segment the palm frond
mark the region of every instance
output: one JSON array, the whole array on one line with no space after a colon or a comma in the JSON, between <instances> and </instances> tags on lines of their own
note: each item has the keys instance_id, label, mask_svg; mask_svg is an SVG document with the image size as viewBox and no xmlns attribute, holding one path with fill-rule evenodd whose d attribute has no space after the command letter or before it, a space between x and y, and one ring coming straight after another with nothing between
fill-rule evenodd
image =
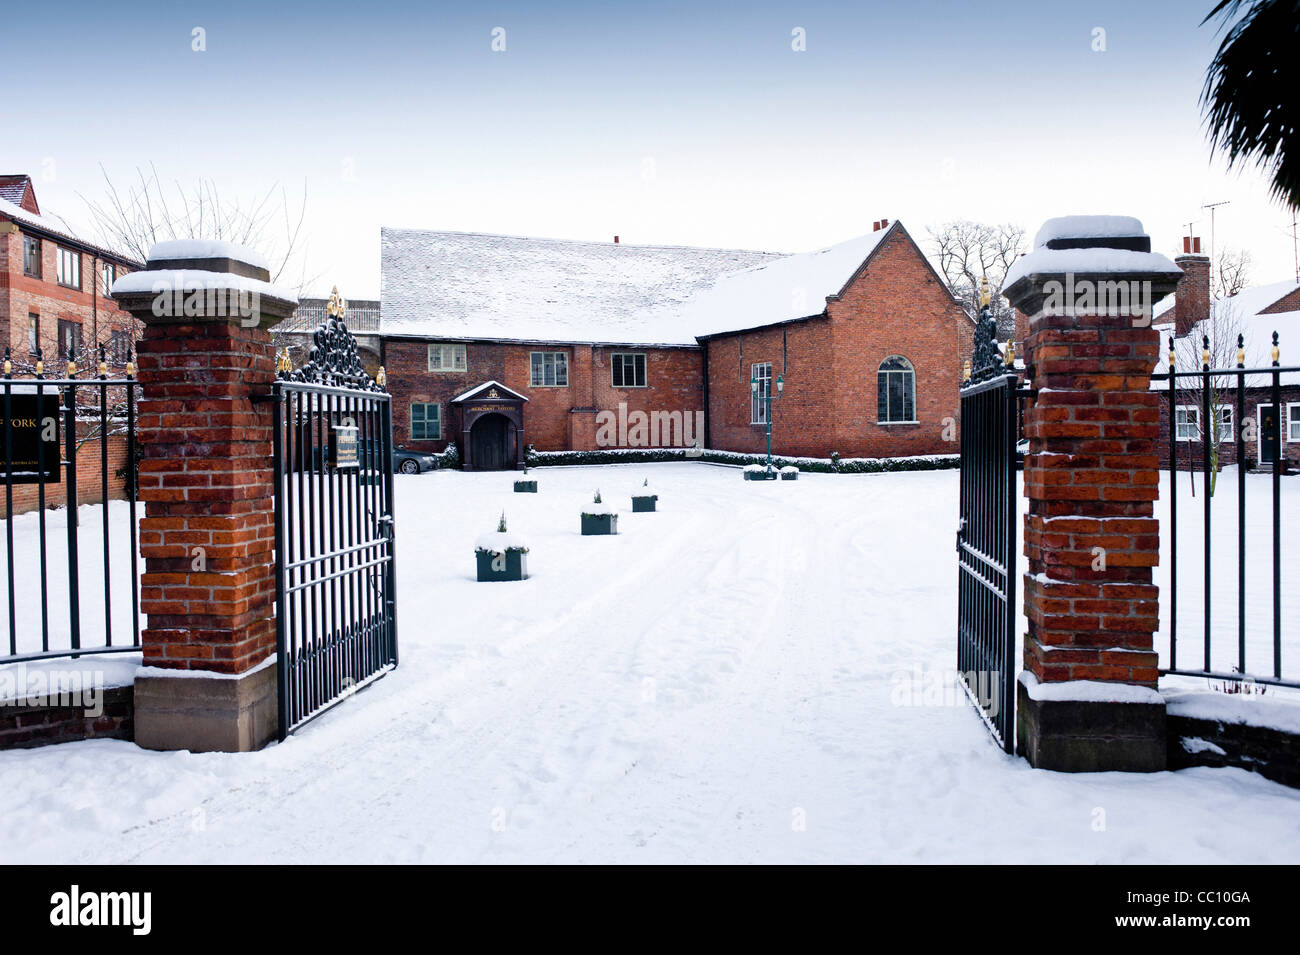
<instances>
[{"instance_id":1,"label":"palm frond","mask_svg":"<svg viewBox=\"0 0 1300 955\"><path fill-rule=\"evenodd\" d=\"M1295 50L1300 49L1300 0L1221 0L1201 23L1219 18L1226 30L1215 57L1208 69L1201 99L1213 148L1225 150L1230 165L1252 161L1271 176L1273 196L1292 208L1300 208L1300 146L1297 142L1297 119L1300 109L1293 91L1300 87L1300 71Z\"/></svg>"}]
</instances>

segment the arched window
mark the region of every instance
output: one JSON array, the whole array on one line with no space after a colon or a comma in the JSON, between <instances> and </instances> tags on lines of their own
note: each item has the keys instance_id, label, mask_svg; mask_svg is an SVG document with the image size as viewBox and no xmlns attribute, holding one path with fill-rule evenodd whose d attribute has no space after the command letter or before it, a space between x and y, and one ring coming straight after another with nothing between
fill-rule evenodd
<instances>
[{"instance_id":1,"label":"arched window","mask_svg":"<svg viewBox=\"0 0 1300 955\"><path fill-rule=\"evenodd\" d=\"M883 360L878 371L878 421L882 423L903 423L916 421L915 406L915 378L913 366L905 357L895 355Z\"/></svg>"}]
</instances>

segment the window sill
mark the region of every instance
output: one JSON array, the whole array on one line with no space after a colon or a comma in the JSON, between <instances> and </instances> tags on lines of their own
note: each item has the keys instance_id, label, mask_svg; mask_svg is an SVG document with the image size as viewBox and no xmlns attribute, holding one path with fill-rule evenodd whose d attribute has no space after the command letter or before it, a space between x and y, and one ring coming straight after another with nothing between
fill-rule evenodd
<instances>
[{"instance_id":1,"label":"window sill","mask_svg":"<svg viewBox=\"0 0 1300 955\"><path fill-rule=\"evenodd\" d=\"M622 391L627 390L647 390L649 385L622 385L612 384L611 387L614 390L618 390Z\"/></svg>"},{"instance_id":2,"label":"window sill","mask_svg":"<svg viewBox=\"0 0 1300 955\"><path fill-rule=\"evenodd\" d=\"M911 426L916 426L920 424L919 420L909 420L905 421L877 421L876 423L878 427Z\"/></svg>"},{"instance_id":3,"label":"window sill","mask_svg":"<svg viewBox=\"0 0 1300 955\"><path fill-rule=\"evenodd\" d=\"M560 385L548 385L532 384L528 387L533 388L551 388L558 389L567 388L570 386L568 384Z\"/></svg>"},{"instance_id":4,"label":"window sill","mask_svg":"<svg viewBox=\"0 0 1300 955\"><path fill-rule=\"evenodd\" d=\"M435 368L429 368L428 373L442 373L465 374L467 373L467 369L457 369Z\"/></svg>"}]
</instances>

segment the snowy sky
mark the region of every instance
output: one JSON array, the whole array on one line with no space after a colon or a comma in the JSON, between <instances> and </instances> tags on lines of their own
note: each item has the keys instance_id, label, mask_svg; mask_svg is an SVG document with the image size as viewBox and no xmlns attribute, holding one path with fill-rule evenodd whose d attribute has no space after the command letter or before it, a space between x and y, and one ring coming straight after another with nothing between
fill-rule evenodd
<instances>
[{"instance_id":1,"label":"snowy sky","mask_svg":"<svg viewBox=\"0 0 1300 955\"><path fill-rule=\"evenodd\" d=\"M1290 215L1269 201L1263 177L1252 170L1228 173L1208 148L1196 101L1218 37L1198 22L1214 3L1164 0L1105 2L812 2L506 3L166 2L135 0L127 6L68 0L58 4L21 4L7 9L0 47L16 98L8 114L1 172L32 172L43 208L85 222L82 195L101 196L100 163L119 181L151 162L166 180L211 176L227 196L251 197L278 183L295 196L307 188L307 273L355 298L377 295L380 224L585 239L802 251L869 232L874 218L901 219L920 239L926 226L959 217L1023 224L1031 235L1046 217L1076 213L1126 213L1142 219L1160 251L1174 252L1189 220L1209 240L1208 202L1230 201L1217 211L1217 243L1248 247L1259 283L1294 275ZM196 26L206 31L206 51L191 49ZM491 50L496 27L505 29L505 52ZM806 34L806 51L791 49L796 27ZM1093 52L1095 28L1105 30L1105 52Z\"/></svg>"}]
</instances>

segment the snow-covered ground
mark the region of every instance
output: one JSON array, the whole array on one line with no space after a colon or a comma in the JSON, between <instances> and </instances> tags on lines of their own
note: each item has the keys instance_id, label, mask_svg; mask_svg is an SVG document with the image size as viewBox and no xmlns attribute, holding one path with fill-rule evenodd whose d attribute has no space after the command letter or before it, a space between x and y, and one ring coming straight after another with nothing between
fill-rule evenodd
<instances>
[{"instance_id":1,"label":"snow-covered ground","mask_svg":"<svg viewBox=\"0 0 1300 955\"><path fill-rule=\"evenodd\" d=\"M441 473L397 478L400 668L288 740L251 755L148 753L127 742L97 741L0 754L0 862L296 861L941 862L1299 862L1300 793L1239 770L1199 769L1151 775L1047 773L1000 753L964 699L934 691L954 661L956 475L953 471L852 476L803 474L798 482L743 482L738 468L676 464L538 470L539 494L511 494L512 474ZM526 583L474 583L474 540L495 527L501 511L531 549ZM616 537L580 537L579 514L595 490L622 509ZM631 513L629 497L647 476L659 497L658 513ZM1292 528L1300 486L1286 491Z\"/></svg>"}]
</instances>

